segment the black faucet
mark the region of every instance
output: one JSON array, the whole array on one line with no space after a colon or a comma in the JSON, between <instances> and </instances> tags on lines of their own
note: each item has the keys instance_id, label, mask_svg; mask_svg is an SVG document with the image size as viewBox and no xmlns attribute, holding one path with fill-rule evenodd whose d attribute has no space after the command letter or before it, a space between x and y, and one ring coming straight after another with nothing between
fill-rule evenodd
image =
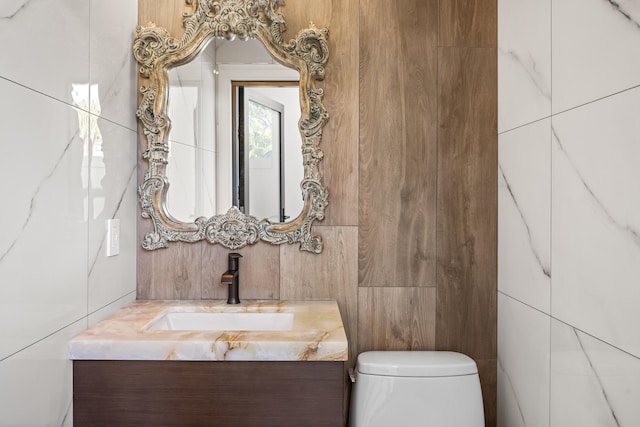
<instances>
[{"instance_id":1,"label":"black faucet","mask_svg":"<svg viewBox=\"0 0 640 427\"><path fill-rule=\"evenodd\" d=\"M243 256L238 253L230 253L228 256L228 271L222 274L221 283L229 285L229 290L227 304L240 304L239 293L239 259Z\"/></svg>"}]
</instances>

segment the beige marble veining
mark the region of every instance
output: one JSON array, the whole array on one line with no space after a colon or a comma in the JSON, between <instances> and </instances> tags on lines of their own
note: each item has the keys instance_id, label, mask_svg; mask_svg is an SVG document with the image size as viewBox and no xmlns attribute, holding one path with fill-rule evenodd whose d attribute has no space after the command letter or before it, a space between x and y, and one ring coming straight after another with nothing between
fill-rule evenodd
<instances>
[{"instance_id":1,"label":"beige marble veining","mask_svg":"<svg viewBox=\"0 0 640 427\"><path fill-rule=\"evenodd\" d=\"M335 301L244 301L238 305L229 305L224 301L203 301L137 301L121 309L110 317L100 322L73 339L70 344L70 358L74 360L241 360L313 360L342 361L348 358L348 344L339 310ZM281 331L163 330L148 330L149 326L163 315L170 312L219 313L293 313L293 324L290 330Z\"/></svg>"}]
</instances>

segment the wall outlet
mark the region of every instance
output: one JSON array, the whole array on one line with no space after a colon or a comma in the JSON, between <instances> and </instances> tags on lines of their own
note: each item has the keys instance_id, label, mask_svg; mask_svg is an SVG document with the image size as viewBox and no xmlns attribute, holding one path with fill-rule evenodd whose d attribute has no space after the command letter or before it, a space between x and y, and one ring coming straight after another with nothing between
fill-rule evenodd
<instances>
[{"instance_id":1,"label":"wall outlet","mask_svg":"<svg viewBox=\"0 0 640 427\"><path fill-rule=\"evenodd\" d=\"M119 254L120 248L120 219L110 219L106 221L107 236L106 239L106 256L109 257L114 256Z\"/></svg>"}]
</instances>

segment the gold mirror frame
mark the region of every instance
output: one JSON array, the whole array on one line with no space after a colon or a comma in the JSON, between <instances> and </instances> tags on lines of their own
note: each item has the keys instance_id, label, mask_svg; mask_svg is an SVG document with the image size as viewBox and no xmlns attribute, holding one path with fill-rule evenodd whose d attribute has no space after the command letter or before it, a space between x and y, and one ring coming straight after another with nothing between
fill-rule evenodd
<instances>
[{"instance_id":1,"label":"gold mirror frame","mask_svg":"<svg viewBox=\"0 0 640 427\"><path fill-rule=\"evenodd\" d=\"M154 229L146 234L141 245L144 249L151 250L167 247L170 241L195 242L203 240L232 249L238 249L261 240L272 244L299 243L302 250L318 253L322 252L322 238L310 232L313 221L323 219L329 193L323 184L318 165L324 156L319 146L328 114L322 102L323 90L316 87L316 81L323 79L328 55L328 28L318 29L311 23L310 27L299 32L294 39L286 42L282 39L287 26L279 10L285 0L186 0L186 4L193 7L194 13L185 13L183 20L185 31L180 41L171 36L167 30L152 23L137 28L134 46L134 55L139 64L140 75L148 81L140 87L141 98L137 114L147 140L147 146L142 157L148 161L148 167L138 193L143 217L152 219ZM167 112L168 90L168 69L187 63L194 59L214 37L237 38L244 40L251 38L259 39L276 60L300 72L300 94L301 116L298 126L302 137L302 151L304 175L301 185L304 202L302 212L290 222L274 223L241 213L237 208L232 206L227 213L209 218L200 217L190 224L177 220L169 213L165 202L169 183L166 174L169 153L168 138L171 122Z\"/></svg>"}]
</instances>

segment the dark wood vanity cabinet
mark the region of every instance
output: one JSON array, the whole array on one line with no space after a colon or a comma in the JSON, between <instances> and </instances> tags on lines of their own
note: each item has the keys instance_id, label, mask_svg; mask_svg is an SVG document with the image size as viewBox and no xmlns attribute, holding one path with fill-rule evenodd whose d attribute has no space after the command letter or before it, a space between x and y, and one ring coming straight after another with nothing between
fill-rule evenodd
<instances>
[{"instance_id":1,"label":"dark wood vanity cabinet","mask_svg":"<svg viewBox=\"0 0 640 427\"><path fill-rule=\"evenodd\" d=\"M266 427L271 426L285 427L344 426L344 391L345 379L343 362L285 361L280 362L248 361L237 362L231 361L216 362L206 361L109 361L75 360L73 364L74 426L180 426L218 426L231 427L254 426Z\"/></svg>"}]
</instances>

